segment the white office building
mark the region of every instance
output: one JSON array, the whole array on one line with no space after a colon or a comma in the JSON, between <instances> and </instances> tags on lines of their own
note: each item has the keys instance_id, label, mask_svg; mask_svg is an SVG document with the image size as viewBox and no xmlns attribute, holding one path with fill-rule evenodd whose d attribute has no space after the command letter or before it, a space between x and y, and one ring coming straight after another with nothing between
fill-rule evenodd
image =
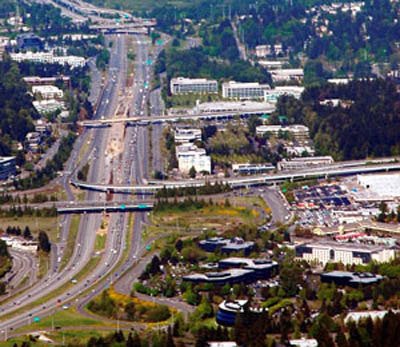
<instances>
[{"instance_id":1,"label":"white office building","mask_svg":"<svg viewBox=\"0 0 400 347\"><path fill-rule=\"evenodd\" d=\"M222 94L223 98L247 99L259 99L264 98L264 91L270 89L270 86L267 84L260 84L257 82L245 83L239 82L232 81L228 82L222 84Z\"/></svg>"},{"instance_id":2,"label":"white office building","mask_svg":"<svg viewBox=\"0 0 400 347\"><path fill-rule=\"evenodd\" d=\"M201 94L206 93L218 93L218 82L215 80L209 80L202 78L195 79L180 77L177 78L172 78L170 82L170 88L171 94L176 94L197 93Z\"/></svg>"},{"instance_id":3,"label":"white office building","mask_svg":"<svg viewBox=\"0 0 400 347\"><path fill-rule=\"evenodd\" d=\"M324 265L330 262L337 263L341 263L345 265L349 265L356 264L356 265L367 264L373 261L379 263L389 262L395 258L396 254L396 250L391 247L387 247L354 243L346 243L330 242L326 242L302 244L295 247L296 257L307 262L318 263Z\"/></svg>"},{"instance_id":4,"label":"white office building","mask_svg":"<svg viewBox=\"0 0 400 347\"><path fill-rule=\"evenodd\" d=\"M32 86L32 92L35 97L39 96L42 99L48 100L53 99L62 99L64 95L63 91L57 87L52 85L41 85L39 86Z\"/></svg>"},{"instance_id":5,"label":"white office building","mask_svg":"<svg viewBox=\"0 0 400 347\"><path fill-rule=\"evenodd\" d=\"M195 128L179 128L179 127L175 129L175 133L174 140L175 138L175 143L181 143L181 144L185 143L194 142L201 139L202 136L201 129Z\"/></svg>"},{"instance_id":6,"label":"white office building","mask_svg":"<svg viewBox=\"0 0 400 347\"><path fill-rule=\"evenodd\" d=\"M278 86L273 89L267 90L264 91L264 98L265 102L276 103L281 96L286 95L292 96L297 99L301 99L300 98L304 90L304 87L298 86Z\"/></svg>"},{"instance_id":7,"label":"white office building","mask_svg":"<svg viewBox=\"0 0 400 347\"><path fill-rule=\"evenodd\" d=\"M319 167L329 165L334 163L333 157L329 156L318 156L314 157L302 157L290 159L289 160L283 159L282 161L278 162L277 166L278 170L285 171L292 171L312 168L313 167Z\"/></svg>"},{"instance_id":8,"label":"white office building","mask_svg":"<svg viewBox=\"0 0 400 347\"><path fill-rule=\"evenodd\" d=\"M39 63L51 64L68 65L72 68L83 67L87 64L85 58L77 56L56 56L51 52L29 52L23 53L11 53L10 55L11 59L18 62L29 61Z\"/></svg>"},{"instance_id":9,"label":"white office building","mask_svg":"<svg viewBox=\"0 0 400 347\"><path fill-rule=\"evenodd\" d=\"M179 170L183 173L187 174L193 166L197 172L206 172L211 173L211 160L210 156L207 156L205 149L199 148L193 144L187 143L176 147L176 154L178 161Z\"/></svg>"},{"instance_id":10,"label":"white office building","mask_svg":"<svg viewBox=\"0 0 400 347\"><path fill-rule=\"evenodd\" d=\"M256 127L256 133L258 136L262 136L267 133L271 134L272 135L277 136L281 133L289 132L296 140L308 140L309 138L309 131L308 127L305 126L300 124L296 124L294 125L283 126L281 125L261 125Z\"/></svg>"}]
</instances>

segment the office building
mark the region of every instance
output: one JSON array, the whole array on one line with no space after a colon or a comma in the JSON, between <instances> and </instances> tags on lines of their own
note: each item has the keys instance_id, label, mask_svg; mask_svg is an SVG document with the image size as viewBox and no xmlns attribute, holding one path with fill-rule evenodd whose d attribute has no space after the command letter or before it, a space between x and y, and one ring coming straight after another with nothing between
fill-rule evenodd
<instances>
[{"instance_id":1,"label":"office building","mask_svg":"<svg viewBox=\"0 0 400 347\"><path fill-rule=\"evenodd\" d=\"M255 276L255 272L253 270L239 269L231 269L225 271L219 272L197 273L192 274L188 275L182 277L183 281L191 282L196 284L207 283L218 285L232 284L239 283L250 283L256 280Z\"/></svg>"},{"instance_id":2,"label":"office building","mask_svg":"<svg viewBox=\"0 0 400 347\"><path fill-rule=\"evenodd\" d=\"M63 91L57 87L52 85L40 85L38 86L32 86L32 92L35 97L39 96L42 99L48 100L53 99L62 99L64 95Z\"/></svg>"},{"instance_id":3,"label":"office building","mask_svg":"<svg viewBox=\"0 0 400 347\"><path fill-rule=\"evenodd\" d=\"M243 314L245 309L246 305L248 305L248 300L237 300L231 301L225 300L219 305L218 310L216 316L216 320L218 324L225 326L232 326L235 324L236 318L238 314ZM252 307L248 309L254 313L260 314L266 310Z\"/></svg>"},{"instance_id":4,"label":"office building","mask_svg":"<svg viewBox=\"0 0 400 347\"><path fill-rule=\"evenodd\" d=\"M179 77L177 78L172 78L170 82L170 88L171 94L176 94L197 93L201 94L208 93L218 93L218 82L215 80L209 80L202 78L193 79L189 78Z\"/></svg>"},{"instance_id":5,"label":"office building","mask_svg":"<svg viewBox=\"0 0 400 347\"><path fill-rule=\"evenodd\" d=\"M49 64L69 65L72 68L84 67L86 64L85 58L77 56L56 56L50 52L36 52L38 53L30 52L23 53L11 53L10 55L11 59L17 62L29 61L38 63Z\"/></svg>"},{"instance_id":6,"label":"office building","mask_svg":"<svg viewBox=\"0 0 400 347\"><path fill-rule=\"evenodd\" d=\"M383 278L383 276L370 273L366 272L358 272L336 271L332 271L330 272L325 272L320 275L321 282L326 283L335 283L336 285L356 287L367 285L376 284L380 282Z\"/></svg>"},{"instance_id":7,"label":"office building","mask_svg":"<svg viewBox=\"0 0 400 347\"><path fill-rule=\"evenodd\" d=\"M215 238L210 238L203 240L199 242L199 247L208 252L213 252L220 251L223 253L242 252L246 255L250 254L254 247L254 241L245 241L241 238L235 237L231 239L227 239L220 237L213 237Z\"/></svg>"},{"instance_id":8,"label":"office building","mask_svg":"<svg viewBox=\"0 0 400 347\"><path fill-rule=\"evenodd\" d=\"M329 165L334 163L333 157L329 156L319 156L315 157L304 157L289 159L284 159L277 164L278 170L285 171L292 171L297 170L308 169L314 167L319 167Z\"/></svg>"},{"instance_id":9,"label":"office building","mask_svg":"<svg viewBox=\"0 0 400 347\"><path fill-rule=\"evenodd\" d=\"M198 140L201 140L202 136L201 129L195 128L182 128L178 127L175 129L175 133L174 137L175 143L179 143L182 144L187 143L194 142Z\"/></svg>"},{"instance_id":10,"label":"office building","mask_svg":"<svg viewBox=\"0 0 400 347\"><path fill-rule=\"evenodd\" d=\"M232 164L232 169L233 173L241 174L245 175L252 174L259 174L269 172L275 170L275 167L270 163L254 164L246 163L244 164Z\"/></svg>"},{"instance_id":11,"label":"office building","mask_svg":"<svg viewBox=\"0 0 400 347\"><path fill-rule=\"evenodd\" d=\"M301 99L300 98L304 90L304 87L296 86L278 86L274 88L269 90L265 90L264 93L264 98L265 102L275 103L278 101L279 97L286 95L288 96L292 96L297 99Z\"/></svg>"},{"instance_id":12,"label":"office building","mask_svg":"<svg viewBox=\"0 0 400 347\"><path fill-rule=\"evenodd\" d=\"M199 148L191 143L186 143L176 147L176 154L178 162L178 165L180 172L187 174L193 166L197 172L206 172L211 173L211 157L206 154L206 150L203 148Z\"/></svg>"},{"instance_id":13,"label":"office building","mask_svg":"<svg viewBox=\"0 0 400 347\"><path fill-rule=\"evenodd\" d=\"M259 99L264 98L264 91L271 88L268 84L260 84L257 82L249 83L245 83L239 82L232 81L223 83L222 88L222 94L223 98L247 99Z\"/></svg>"},{"instance_id":14,"label":"office building","mask_svg":"<svg viewBox=\"0 0 400 347\"><path fill-rule=\"evenodd\" d=\"M341 263L345 265L352 265L367 264L373 261L380 263L388 262L395 258L396 254L396 249L392 247L387 247L354 243L320 242L322 243L308 243L299 245L295 247L296 257L305 261L317 263L325 265L330 262L337 263Z\"/></svg>"},{"instance_id":15,"label":"office building","mask_svg":"<svg viewBox=\"0 0 400 347\"><path fill-rule=\"evenodd\" d=\"M293 138L299 141L304 141L309 139L309 128L303 125L297 124L295 125L290 125L286 126L278 125L261 125L256 127L256 133L258 136L262 136L267 133L272 135L277 136L286 132L293 136Z\"/></svg>"},{"instance_id":16,"label":"office building","mask_svg":"<svg viewBox=\"0 0 400 347\"><path fill-rule=\"evenodd\" d=\"M253 277L257 279L269 279L277 273L278 267L278 263L274 261L267 259L256 259L237 257L231 257L219 261L217 266L221 269L231 269L240 268L253 271Z\"/></svg>"},{"instance_id":17,"label":"office building","mask_svg":"<svg viewBox=\"0 0 400 347\"><path fill-rule=\"evenodd\" d=\"M0 157L0 180L5 180L11 177L11 176L15 176L16 172L16 158L12 156L8 157Z\"/></svg>"},{"instance_id":18,"label":"office building","mask_svg":"<svg viewBox=\"0 0 400 347\"><path fill-rule=\"evenodd\" d=\"M270 71L272 78L272 79L274 83L285 82L301 82L304 76L304 72L303 69L276 69Z\"/></svg>"}]
</instances>

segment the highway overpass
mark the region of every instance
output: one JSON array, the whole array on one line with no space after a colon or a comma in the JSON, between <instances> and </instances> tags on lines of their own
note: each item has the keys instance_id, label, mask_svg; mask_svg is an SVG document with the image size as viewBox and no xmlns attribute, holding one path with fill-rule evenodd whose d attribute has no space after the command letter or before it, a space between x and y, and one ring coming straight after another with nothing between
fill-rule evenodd
<instances>
[{"instance_id":1,"label":"highway overpass","mask_svg":"<svg viewBox=\"0 0 400 347\"><path fill-rule=\"evenodd\" d=\"M286 181L304 180L311 179L325 178L341 176L349 176L351 175L395 171L400 171L400 163L396 163L371 164L367 164L356 166L349 166L338 167L337 165L332 168L328 167L313 168L308 170L303 171L260 175L254 176L238 177L222 179L207 179L176 181L154 181L146 185L111 185L91 183L77 181L70 181L75 186L84 189L106 192L146 194L153 194L162 189L168 189L194 187L200 187L209 184L213 185L218 183L222 184L226 184L233 188L238 188L279 183Z\"/></svg>"},{"instance_id":2,"label":"highway overpass","mask_svg":"<svg viewBox=\"0 0 400 347\"><path fill-rule=\"evenodd\" d=\"M119 118L104 119L96 120L90 120L82 121L78 123L81 126L90 128L111 126L112 124L121 123L125 123L128 125L145 125L169 122L177 122L187 120L195 120L202 119L207 120L226 119L230 119L236 116L243 117L248 117L252 115L260 115L273 112L275 110L275 106L261 111L260 110L250 111L233 112L219 113L206 114L182 115L168 115L164 116L142 117L137 116L133 117Z\"/></svg>"},{"instance_id":3,"label":"highway overpass","mask_svg":"<svg viewBox=\"0 0 400 347\"><path fill-rule=\"evenodd\" d=\"M137 203L133 204L123 203L116 205L112 206L108 205L100 206L94 206L89 204L86 206L78 206L58 207L56 211L60 214L71 214L92 213L100 213L104 212L108 213L117 212L119 213L124 212L133 212L137 211L141 212L145 211L149 211L153 209L154 205L152 202L143 203Z\"/></svg>"}]
</instances>

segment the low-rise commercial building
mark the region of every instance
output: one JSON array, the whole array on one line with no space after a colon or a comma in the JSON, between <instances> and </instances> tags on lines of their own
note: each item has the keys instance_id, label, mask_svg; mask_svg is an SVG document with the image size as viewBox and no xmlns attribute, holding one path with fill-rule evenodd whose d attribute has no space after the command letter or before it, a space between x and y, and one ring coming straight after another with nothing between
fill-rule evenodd
<instances>
[{"instance_id":1,"label":"low-rise commercial building","mask_svg":"<svg viewBox=\"0 0 400 347\"><path fill-rule=\"evenodd\" d=\"M376 284L380 282L383 278L383 276L366 272L358 272L336 271L329 272L325 272L320 275L321 282L326 283L335 283L336 285L356 287L367 285Z\"/></svg>"},{"instance_id":2,"label":"low-rise commercial building","mask_svg":"<svg viewBox=\"0 0 400 347\"><path fill-rule=\"evenodd\" d=\"M309 130L306 126L299 124L284 126L280 125L261 125L256 127L256 133L258 136L262 136L267 133L269 133L272 135L277 136L286 132L290 134L295 139L299 141L304 141L309 139Z\"/></svg>"},{"instance_id":3,"label":"low-rise commercial building","mask_svg":"<svg viewBox=\"0 0 400 347\"><path fill-rule=\"evenodd\" d=\"M345 265L360 264L367 264L373 261L380 263L388 262L395 258L396 254L396 249L392 247L375 246L352 243L345 244L334 242L321 242L319 243L308 243L299 245L295 247L296 257L305 261L319 263L324 265L330 262L337 263L341 263Z\"/></svg>"},{"instance_id":4,"label":"low-rise commercial building","mask_svg":"<svg viewBox=\"0 0 400 347\"><path fill-rule=\"evenodd\" d=\"M222 88L222 94L223 98L247 99L260 99L264 97L264 91L271 88L268 84L260 84L257 82L247 83L231 81L229 82L223 83Z\"/></svg>"},{"instance_id":5,"label":"low-rise commercial building","mask_svg":"<svg viewBox=\"0 0 400 347\"><path fill-rule=\"evenodd\" d=\"M381 321L388 312L387 310L377 311L379 310L375 310L373 311L367 311L349 312L345 318L343 323L347 324L351 321L357 323L361 320L365 320L369 318L373 320L380 319ZM394 310L393 312L398 312L398 310Z\"/></svg>"},{"instance_id":6,"label":"low-rise commercial building","mask_svg":"<svg viewBox=\"0 0 400 347\"><path fill-rule=\"evenodd\" d=\"M49 99L51 100L37 100L32 102L32 103L34 107L39 113L43 115L51 113L53 113L59 110L61 111L64 107L64 103L54 99Z\"/></svg>"},{"instance_id":7,"label":"low-rise commercial building","mask_svg":"<svg viewBox=\"0 0 400 347\"><path fill-rule=\"evenodd\" d=\"M39 86L32 86L32 92L34 95L46 100L53 99L62 99L64 95L63 91L57 87L52 85L41 85Z\"/></svg>"},{"instance_id":8,"label":"low-rise commercial building","mask_svg":"<svg viewBox=\"0 0 400 347\"><path fill-rule=\"evenodd\" d=\"M0 180L5 180L11 177L11 176L15 176L16 172L16 159L13 155L9 157L0 157Z\"/></svg>"},{"instance_id":9,"label":"low-rise commercial building","mask_svg":"<svg viewBox=\"0 0 400 347\"><path fill-rule=\"evenodd\" d=\"M201 140L202 136L201 129L195 128L184 128L176 127L174 137L175 143L179 143L182 144L187 143L194 142L198 140Z\"/></svg>"},{"instance_id":10,"label":"low-rise commercial building","mask_svg":"<svg viewBox=\"0 0 400 347\"><path fill-rule=\"evenodd\" d=\"M212 252L221 251L222 253L243 252L248 256L253 249L255 243L252 241L245 241L241 238L237 237L231 239L227 239L220 237L213 237L215 238L210 238L203 240L199 242L199 247L208 252Z\"/></svg>"},{"instance_id":11,"label":"low-rise commercial building","mask_svg":"<svg viewBox=\"0 0 400 347\"><path fill-rule=\"evenodd\" d=\"M177 157L179 170L183 173L188 174L192 167L198 172L206 172L211 173L211 157L206 154L206 150L203 148L199 148L193 144L187 143L188 144L183 144L176 147L176 155Z\"/></svg>"},{"instance_id":12,"label":"low-rise commercial building","mask_svg":"<svg viewBox=\"0 0 400 347\"><path fill-rule=\"evenodd\" d=\"M315 339L307 339L304 338L300 339L295 339L289 340L289 344L290 346L301 347L318 347L318 341Z\"/></svg>"},{"instance_id":13,"label":"low-rise commercial building","mask_svg":"<svg viewBox=\"0 0 400 347\"><path fill-rule=\"evenodd\" d=\"M70 77L66 76L49 77L29 76L23 78L24 82L31 86L50 85L54 85L56 82L61 81L65 86L69 86L70 84Z\"/></svg>"},{"instance_id":14,"label":"low-rise commercial building","mask_svg":"<svg viewBox=\"0 0 400 347\"><path fill-rule=\"evenodd\" d=\"M257 174L269 172L274 170L276 168L271 163L253 164L247 163L243 163L245 164L232 164L232 169L233 173L242 174L246 174L244 175L251 174Z\"/></svg>"},{"instance_id":15,"label":"low-rise commercial building","mask_svg":"<svg viewBox=\"0 0 400 347\"><path fill-rule=\"evenodd\" d=\"M277 163L278 170L285 171L290 171L306 169L314 167L318 167L332 164L335 162L331 156L319 156L315 157L304 157L289 159L285 159Z\"/></svg>"},{"instance_id":16,"label":"low-rise commercial building","mask_svg":"<svg viewBox=\"0 0 400 347\"><path fill-rule=\"evenodd\" d=\"M218 82L215 80L209 80L202 78L193 79L191 78L177 77L179 78L172 78L170 82L170 88L171 94L176 94L197 93L201 94L206 93L218 93Z\"/></svg>"},{"instance_id":17,"label":"low-rise commercial building","mask_svg":"<svg viewBox=\"0 0 400 347\"><path fill-rule=\"evenodd\" d=\"M265 90L264 93L264 100L267 102L276 103L280 97L285 95L292 96L297 99L301 99L300 98L304 90L304 87L298 86L278 86L274 88L269 90Z\"/></svg>"},{"instance_id":18,"label":"low-rise commercial building","mask_svg":"<svg viewBox=\"0 0 400 347\"><path fill-rule=\"evenodd\" d=\"M270 71L270 72L274 83L285 82L301 82L304 76L304 70L302 69L278 69Z\"/></svg>"}]
</instances>

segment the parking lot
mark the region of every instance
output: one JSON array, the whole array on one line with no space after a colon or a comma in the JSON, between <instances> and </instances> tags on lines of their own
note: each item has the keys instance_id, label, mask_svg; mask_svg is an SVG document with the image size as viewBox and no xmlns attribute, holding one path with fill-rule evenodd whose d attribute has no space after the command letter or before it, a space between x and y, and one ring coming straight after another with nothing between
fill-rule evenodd
<instances>
[{"instance_id":1,"label":"parking lot","mask_svg":"<svg viewBox=\"0 0 400 347\"><path fill-rule=\"evenodd\" d=\"M299 220L298 224L302 226L322 226L331 227L340 224L331 212L335 210L345 210L351 208L351 203L347 195L349 193L343 187L337 184L329 184L331 185L304 186L294 192L295 202L293 206L298 212Z\"/></svg>"}]
</instances>

